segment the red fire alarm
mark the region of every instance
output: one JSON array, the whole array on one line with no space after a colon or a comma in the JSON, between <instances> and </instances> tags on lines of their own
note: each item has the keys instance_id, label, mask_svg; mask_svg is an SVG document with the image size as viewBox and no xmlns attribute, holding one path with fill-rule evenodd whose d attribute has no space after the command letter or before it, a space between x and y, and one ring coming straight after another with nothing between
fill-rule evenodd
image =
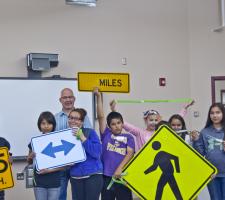
<instances>
[{"instance_id":1,"label":"red fire alarm","mask_svg":"<svg viewBox=\"0 0 225 200\"><path fill-rule=\"evenodd\" d=\"M159 86L166 86L166 78L159 78Z\"/></svg>"}]
</instances>

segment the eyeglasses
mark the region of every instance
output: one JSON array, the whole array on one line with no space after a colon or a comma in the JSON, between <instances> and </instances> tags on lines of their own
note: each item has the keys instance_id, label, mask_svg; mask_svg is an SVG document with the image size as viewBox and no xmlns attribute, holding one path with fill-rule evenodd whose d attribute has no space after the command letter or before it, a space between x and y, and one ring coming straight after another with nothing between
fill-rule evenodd
<instances>
[{"instance_id":1,"label":"eyeglasses","mask_svg":"<svg viewBox=\"0 0 225 200\"><path fill-rule=\"evenodd\" d=\"M71 120L72 122L72 120L76 121L80 121L81 119L77 117L68 117L68 120Z\"/></svg>"},{"instance_id":2,"label":"eyeglasses","mask_svg":"<svg viewBox=\"0 0 225 200\"><path fill-rule=\"evenodd\" d=\"M64 100L69 99L73 99L75 97L73 96L62 96L61 98Z\"/></svg>"},{"instance_id":3,"label":"eyeglasses","mask_svg":"<svg viewBox=\"0 0 225 200\"><path fill-rule=\"evenodd\" d=\"M159 112L155 110L148 110L144 112L143 111L144 118L148 117L150 115L154 115L152 114L156 115L159 115Z\"/></svg>"}]
</instances>

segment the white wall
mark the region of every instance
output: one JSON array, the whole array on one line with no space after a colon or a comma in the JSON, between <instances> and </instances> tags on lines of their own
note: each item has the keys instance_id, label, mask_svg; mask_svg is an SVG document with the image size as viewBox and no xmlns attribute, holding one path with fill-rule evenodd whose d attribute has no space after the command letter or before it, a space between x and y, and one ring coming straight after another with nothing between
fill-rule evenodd
<instances>
[{"instance_id":1,"label":"white wall","mask_svg":"<svg viewBox=\"0 0 225 200\"><path fill-rule=\"evenodd\" d=\"M225 75L224 44L225 40L224 33L214 33L210 30L218 25L218 11L216 1L206 0L172 0L168 1L162 0L141 0L137 1L131 0L99 0L96 8L92 8L77 6L69 6L64 4L64 0L19 0L21 1L12 0L0 2L0 17L1 33L0 38L1 50L0 68L1 76L23 77L27 76L25 57L28 52L44 52L59 53L59 67L53 69L42 75L47 76L58 74L65 77L75 77L77 72L82 71L111 72L129 72L131 76L131 94L104 94L105 110L108 111L108 103L110 99L134 98L139 99L168 99L192 97L197 101L193 109L200 111L200 118L193 118L191 110L186 118L188 126L199 129L204 125L208 107L211 102L211 92L210 77L214 75ZM180 112L181 104L138 104L136 105L118 105L119 110L123 113L125 119L139 126L144 126L142 119L142 111L148 108L158 109L165 119L174 113ZM32 191L24 189L24 183L16 182L15 188L7 191L7 199L33 199ZM166 87L158 87L158 77L166 77L167 83ZM13 168L15 173L21 170L25 163L15 163ZM124 66L120 63L123 57L127 58L128 65Z\"/></svg>"},{"instance_id":2,"label":"white wall","mask_svg":"<svg viewBox=\"0 0 225 200\"><path fill-rule=\"evenodd\" d=\"M224 76L225 72L225 61L224 57L225 47L225 31L218 33L211 31L220 25L219 14L219 1L203 0L190 0L188 4L189 33L190 59L190 76L191 96L196 100L196 104L193 109L200 111L200 117L192 120L192 126L198 129L202 128L205 124L209 107L211 103L211 76Z\"/></svg>"}]
</instances>

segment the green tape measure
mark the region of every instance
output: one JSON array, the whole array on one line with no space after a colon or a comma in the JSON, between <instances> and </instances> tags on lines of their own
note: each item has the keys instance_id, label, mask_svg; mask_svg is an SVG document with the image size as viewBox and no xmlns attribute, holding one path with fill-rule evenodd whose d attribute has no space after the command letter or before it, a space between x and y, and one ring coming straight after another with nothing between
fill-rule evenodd
<instances>
[{"instance_id":1,"label":"green tape measure","mask_svg":"<svg viewBox=\"0 0 225 200\"><path fill-rule=\"evenodd\" d=\"M189 103L193 100L190 98L181 98L179 99L162 100L137 100L121 99L115 100L117 104L118 103L182 103L180 102L185 103Z\"/></svg>"}]
</instances>

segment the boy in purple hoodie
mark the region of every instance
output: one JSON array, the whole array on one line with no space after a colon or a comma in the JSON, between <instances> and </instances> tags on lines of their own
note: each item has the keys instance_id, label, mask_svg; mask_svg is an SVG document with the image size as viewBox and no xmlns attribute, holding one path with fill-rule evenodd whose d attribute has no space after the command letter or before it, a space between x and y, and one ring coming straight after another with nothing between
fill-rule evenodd
<instances>
[{"instance_id":1,"label":"boy in purple hoodie","mask_svg":"<svg viewBox=\"0 0 225 200\"><path fill-rule=\"evenodd\" d=\"M117 112L110 112L105 120L101 95L97 88L94 91L94 93L97 97L97 114L101 136L102 144L102 151L103 173L103 181L104 181L102 193L101 194L102 200L115 200L113 199L122 200L132 200L132 194L128 187L118 183L114 183L111 189L107 191L107 187L111 181L112 177L117 179L121 177L122 169L129 161L133 157L135 145L133 137L127 133L122 133L123 125L123 119L121 114Z\"/></svg>"}]
</instances>

